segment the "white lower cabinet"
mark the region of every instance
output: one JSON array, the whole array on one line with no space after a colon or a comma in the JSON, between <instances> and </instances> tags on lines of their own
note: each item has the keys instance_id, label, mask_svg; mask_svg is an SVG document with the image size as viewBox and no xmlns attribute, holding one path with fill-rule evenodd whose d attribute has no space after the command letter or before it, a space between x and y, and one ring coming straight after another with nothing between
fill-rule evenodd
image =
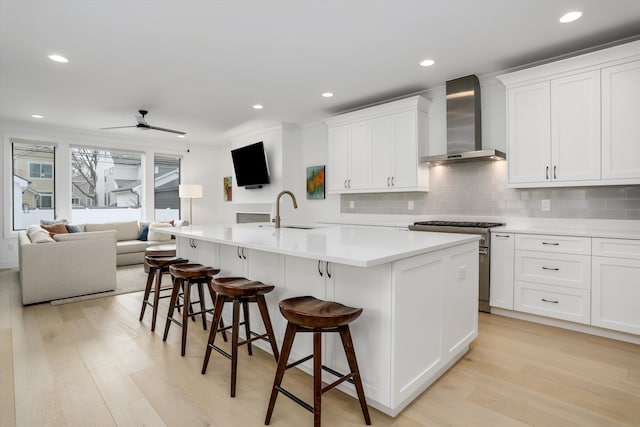
<instances>
[{"instance_id":1,"label":"white lower cabinet","mask_svg":"<svg viewBox=\"0 0 640 427\"><path fill-rule=\"evenodd\" d=\"M514 302L514 243L515 239L513 233L494 232L491 236L491 244L490 289L490 306L512 310Z\"/></svg>"},{"instance_id":2,"label":"white lower cabinet","mask_svg":"<svg viewBox=\"0 0 640 427\"><path fill-rule=\"evenodd\" d=\"M591 286L591 258L590 254L591 238L517 234L515 241L514 264L514 310L586 324L590 324Z\"/></svg>"},{"instance_id":3,"label":"white lower cabinet","mask_svg":"<svg viewBox=\"0 0 640 427\"><path fill-rule=\"evenodd\" d=\"M594 239L594 253L592 267L592 325L634 334L640 334L640 241L620 239Z\"/></svg>"}]
</instances>

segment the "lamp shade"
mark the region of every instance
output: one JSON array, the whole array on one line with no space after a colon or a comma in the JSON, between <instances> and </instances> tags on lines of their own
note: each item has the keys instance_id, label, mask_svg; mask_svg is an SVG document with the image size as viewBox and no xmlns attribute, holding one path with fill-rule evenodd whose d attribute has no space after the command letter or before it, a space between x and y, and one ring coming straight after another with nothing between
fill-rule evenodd
<instances>
[{"instance_id":1,"label":"lamp shade","mask_svg":"<svg viewBox=\"0 0 640 427\"><path fill-rule=\"evenodd\" d=\"M203 186L196 184L188 185L179 185L179 198L203 198Z\"/></svg>"}]
</instances>

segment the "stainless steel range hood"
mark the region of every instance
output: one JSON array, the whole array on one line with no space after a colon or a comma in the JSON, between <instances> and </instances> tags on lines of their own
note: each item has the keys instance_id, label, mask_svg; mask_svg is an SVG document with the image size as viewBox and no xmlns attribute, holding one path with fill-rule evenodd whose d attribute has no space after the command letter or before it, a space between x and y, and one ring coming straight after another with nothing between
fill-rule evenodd
<instances>
[{"instance_id":1,"label":"stainless steel range hood","mask_svg":"<svg viewBox=\"0 0 640 427\"><path fill-rule=\"evenodd\" d=\"M446 82L447 122L447 154L422 157L420 161L432 164L456 163L474 161L503 160L507 157L503 152L493 149L482 150L481 109L480 87L478 79L474 74Z\"/></svg>"}]
</instances>

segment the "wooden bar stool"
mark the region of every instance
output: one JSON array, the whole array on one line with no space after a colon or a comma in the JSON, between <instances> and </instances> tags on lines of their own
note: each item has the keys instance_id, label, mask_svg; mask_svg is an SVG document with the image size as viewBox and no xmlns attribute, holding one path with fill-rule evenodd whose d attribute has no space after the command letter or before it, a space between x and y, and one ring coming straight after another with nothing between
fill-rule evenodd
<instances>
[{"instance_id":1,"label":"wooden bar stool","mask_svg":"<svg viewBox=\"0 0 640 427\"><path fill-rule=\"evenodd\" d=\"M145 256L153 256L157 257L160 256L164 257L177 256L176 249L176 243L172 244L164 244L160 245L150 246L145 249ZM144 266L145 272L148 273L149 271L149 266L145 261Z\"/></svg>"},{"instance_id":2,"label":"wooden bar stool","mask_svg":"<svg viewBox=\"0 0 640 427\"><path fill-rule=\"evenodd\" d=\"M213 290L217 295L212 324L216 325L221 321L224 302L233 302L233 318L231 327L211 328L202 370L205 375L212 349L214 349L232 361L231 374L231 398L236 396L237 359L238 347L247 343L248 354L252 355L251 341L262 339L270 343L276 362L279 354L264 295L272 291L274 286L240 277L214 279L212 284ZM248 303L257 303L266 330L266 334L258 334L250 330L250 324ZM231 355L214 345L215 337L217 332L224 331L232 328ZM245 326L246 340L239 342L239 328L241 324ZM240 304L243 308L244 321L240 323L239 318Z\"/></svg>"},{"instance_id":3,"label":"wooden bar stool","mask_svg":"<svg viewBox=\"0 0 640 427\"><path fill-rule=\"evenodd\" d=\"M203 288L203 284L206 283L211 291L211 279L221 270L199 264L188 263L184 264L174 264L169 267L170 272L174 280L170 303L163 337L163 341L166 341L171 324L176 323L182 327L182 334L181 355L185 356L189 314L190 316L201 315L204 330L207 330L206 313L213 312L213 308L209 309L205 309L205 304ZM182 320L175 319L173 316L174 310L178 304L178 298L181 287L183 291L183 301ZM198 288L199 301L191 302L191 285L196 284ZM200 302L200 312L190 312L189 307L196 302ZM212 301L215 301L215 293L211 293Z\"/></svg>"},{"instance_id":4,"label":"wooden bar stool","mask_svg":"<svg viewBox=\"0 0 640 427\"><path fill-rule=\"evenodd\" d=\"M161 256L157 256L145 255L145 265L149 268L147 281L144 294L139 320L143 320L147 305L152 307L152 312L151 331L155 330L157 314L160 299L169 297L171 295L161 295L161 291L172 290L171 286L162 288L161 284L163 274L168 273L170 265L179 264L183 264L189 261L175 256L175 249L173 255ZM150 293L153 293L153 301L149 301ZM152 286L155 278L155 287Z\"/></svg>"},{"instance_id":5,"label":"wooden bar stool","mask_svg":"<svg viewBox=\"0 0 640 427\"><path fill-rule=\"evenodd\" d=\"M268 426L272 415L278 393L282 393L314 414L314 427L321 427L321 397L323 393L346 381L354 384L366 424L371 425L370 418L354 349L348 324L360 316L362 309L350 307L334 302L320 300L310 296L304 296L287 299L280 302L279 307L282 314L288 321L280 357L277 368L265 422ZM304 401L285 389L281 385L285 370L303 363L313 357L313 382L314 402L313 406ZM344 375L322 365L322 356L321 333L339 331L351 373ZM313 354L295 362L287 365L296 332L313 332ZM340 378L323 388L321 380L322 369Z\"/></svg>"}]
</instances>

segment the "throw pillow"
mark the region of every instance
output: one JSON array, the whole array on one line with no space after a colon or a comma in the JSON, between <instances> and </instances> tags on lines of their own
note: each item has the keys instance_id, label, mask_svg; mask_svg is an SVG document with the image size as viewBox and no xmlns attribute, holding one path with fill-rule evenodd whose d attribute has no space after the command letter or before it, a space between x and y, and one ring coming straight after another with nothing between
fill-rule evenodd
<instances>
[{"instance_id":1,"label":"throw pillow","mask_svg":"<svg viewBox=\"0 0 640 427\"><path fill-rule=\"evenodd\" d=\"M59 220L40 220L40 224L43 225L65 224L69 222L68 221L67 219L61 219Z\"/></svg>"},{"instance_id":2,"label":"throw pillow","mask_svg":"<svg viewBox=\"0 0 640 427\"><path fill-rule=\"evenodd\" d=\"M144 241L148 241L149 225L144 225L139 235L137 240Z\"/></svg>"},{"instance_id":3,"label":"throw pillow","mask_svg":"<svg viewBox=\"0 0 640 427\"><path fill-rule=\"evenodd\" d=\"M171 234L158 233L151 229L156 228L171 227L171 223L156 222L152 222L149 226L148 241L171 241Z\"/></svg>"},{"instance_id":4,"label":"throw pillow","mask_svg":"<svg viewBox=\"0 0 640 427\"><path fill-rule=\"evenodd\" d=\"M32 243L47 243L54 242L54 239L52 239L48 231L43 229L38 225L32 225L27 228L27 234Z\"/></svg>"},{"instance_id":5,"label":"throw pillow","mask_svg":"<svg viewBox=\"0 0 640 427\"><path fill-rule=\"evenodd\" d=\"M68 233L77 233L82 232L81 228L77 225L65 224L66 228Z\"/></svg>"},{"instance_id":6,"label":"throw pillow","mask_svg":"<svg viewBox=\"0 0 640 427\"><path fill-rule=\"evenodd\" d=\"M59 224L45 225L41 225L41 227L49 232L51 237L52 237L56 234L67 234L68 232L65 224L63 223L57 223Z\"/></svg>"}]
</instances>

